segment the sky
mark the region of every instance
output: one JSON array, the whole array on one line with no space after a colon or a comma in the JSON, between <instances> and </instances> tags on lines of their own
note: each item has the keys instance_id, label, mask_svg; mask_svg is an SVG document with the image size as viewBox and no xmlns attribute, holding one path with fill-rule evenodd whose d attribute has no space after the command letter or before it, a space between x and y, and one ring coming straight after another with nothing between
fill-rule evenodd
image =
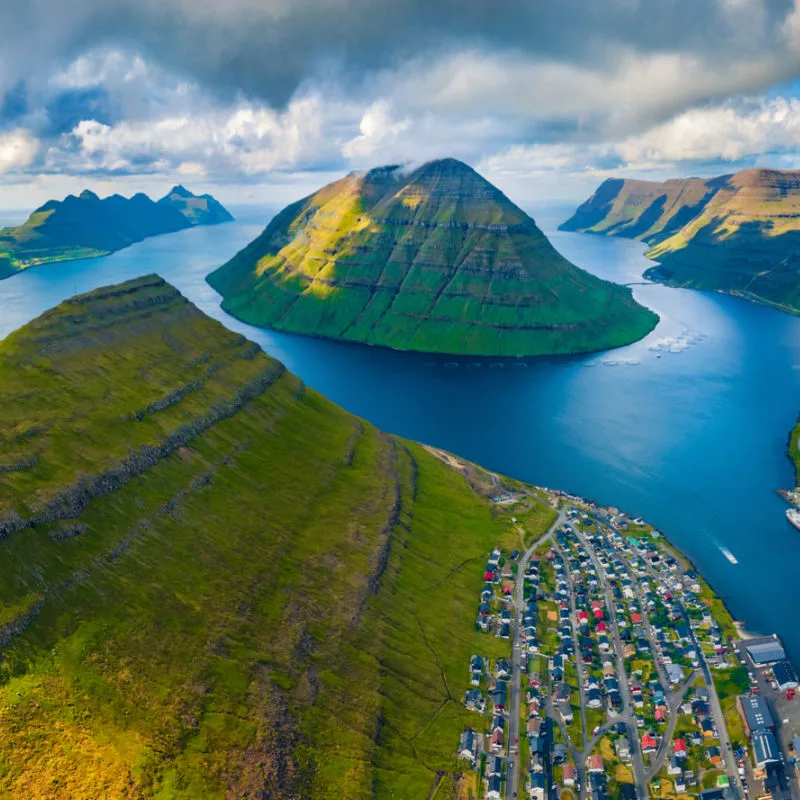
<instances>
[{"instance_id":1,"label":"sky","mask_svg":"<svg viewBox=\"0 0 800 800\"><path fill-rule=\"evenodd\" d=\"M800 0L350 0L3 0L0 10L0 209L27 209L88 187L100 194L146 192L158 197L175 183L214 194L226 204L285 204L350 171L387 163L417 163L447 155L465 160L521 204L582 201L607 176L659 179L676 176L721 174L755 166L800 169Z\"/></svg>"}]
</instances>

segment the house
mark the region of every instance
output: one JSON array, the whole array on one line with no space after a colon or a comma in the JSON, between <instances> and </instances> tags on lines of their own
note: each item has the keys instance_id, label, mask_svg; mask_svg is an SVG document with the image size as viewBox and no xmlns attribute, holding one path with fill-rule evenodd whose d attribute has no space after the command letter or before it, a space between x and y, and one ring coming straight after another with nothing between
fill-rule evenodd
<instances>
[{"instance_id":1,"label":"house","mask_svg":"<svg viewBox=\"0 0 800 800\"><path fill-rule=\"evenodd\" d=\"M511 670L511 667L507 659L499 659L496 664L495 669L495 673L498 678L507 678Z\"/></svg>"},{"instance_id":2,"label":"house","mask_svg":"<svg viewBox=\"0 0 800 800\"><path fill-rule=\"evenodd\" d=\"M552 760L554 764L564 764L567 760L567 749L565 744L558 742L553 745L552 756Z\"/></svg>"},{"instance_id":3,"label":"house","mask_svg":"<svg viewBox=\"0 0 800 800\"><path fill-rule=\"evenodd\" d=\"M675 776L673 784L676 792L682 793L686 791L687 785L686 777L683 774Z\"/></svg>"},{"instance_id":4,"label":"house","mask_svg":"<svg viewBox=\"0 0 800 800\"><path fill-rule=\"evenodd\" d=\"M655 752L657 748L657 742L655 738L650 733L646 733L642 738L642 752L646 754L649 753Z\"/></svg>"},{"instance_id":5,"label":"house","mask_svg":"<svg viewBox=\"0 0 800 800\"><path fill-rule=\"evenodd\" d=\"M598 754L591 754L588 760L588 767L589 773L604 773L604 764L602 756Z\"/></svg>"},{"instance_id":6,"label":"house","mask_svg":"<svg viewBox=\"0 0 800 800\"><path fill-rule=\"evenodd\" d=\"M710 763L715 766L721 763L722 757L719 748L715 746L708 747L707 753Z\"/></svg>"},{"instance_id":7,"label":"house","mask_svg":"<svg viewBox=\"0 0 800 800\"><path fill-rule=\"evenodd\" d=\"M592 708L603 708L603 696L599 689L594 688L588 691L586 695L587 701L587 707Z\"/></svg>"},{"instance_id":8,"label":"house","mask_svg":"<svg viewBox=\"0 0 800 800\"><path fill-rule=\"evenodd\" d=\"M487 761L487 774L490 776L502 776L503 760L500 756L494 755L490 755Z\"/></svg>"},{"instance_id":9,"label":"house","mask_svg":"<svg viewBox=\"0 0 800 800\"><path fill-rule=\"evenodd\" d=\"M781 759L780 752L774 735L770 729L765 731L756 733L752 736L753 751L755 762L759 770L765 769L767 764L780 761Z\"/></svg>"},{"instance_id":10,"label":"house","mask_svg":"<svg viewBox=\"0 0 800 800\"><path fill-rule=\"evenodd\" d=\"M473 729L467 728L462 733L460 740L458 755L459 759L469 760L474 765L477 753L477 743L478 745L477 735Z\"/></svg>"},{"instance_id":11,"label":"house","mask_svg":"<svg viewBox=\"0 0 800 800\"><path fill-rule=\"evenodd\" d=\"M545 775L540 772L531 772L529 778L529 796L535 800L545 800L546 794L546 782Z\"/></svg>"},{"instance_id":12,"label":"house","mask_svg":"<svg viewBox=\"0 0 800 800\"><path fill-rule=\"evenodd\" d=\"M527 722L526 727L526 735L529 737L539 736L541 731L542 720L537 717L530 717Z\"/></svg>"},{"instance_id":13,"label":"house","mask_svg":"<svg viewBox=\"0 0 800 800\"><path fill-rule=\"evenodd\" d=\"M484 711L486 704L481 691L478 689L469 689L465 694L465 698L464 702L465 706L468 710Z\"/></svg>"},{"instance_id":14,"label":"house","mask_svg":"<svg viewBox=\"0 0 800 800\"><path fill-rule=\"evenodd\" d=\"M501 800L502 784L500 776L490 776L487 782L487 791L486 796L487 800Z\"/></svg>"},{"instance_id":15,"label":"house","mask_svg":"<svg viewBox=\"0 0 800 800\"><path fill-rule=\"evenodd\" d=\"M500 711L505 710L507 699L506 682L498 682L492 694L492 699L495 711Z\"/></svg>"},{"instance_id":16,"label":"house","mask_svg":"<svg viewBox=\"0 0 800 800\"><path fill-rule=\"evenodd\" d=\"M570 764L563 765L562 776L563 783L565 787L572 787L575 785L576 777L576 771L574 766Z\"/></svg>"},{"instance_id":17,"label":"house","mask_svg":"<svg viewBox=\"0 0 800 800\"><path fill-rule=\"evenodd\" d=\"M504 743L504 733L503 729L495 729L490 736L490 746L493 752L497 753L503 749Z\"/></svg>"},{"instance_id":18,"label":"house","mask_svg":"<svg viewBox=\"0 0 800 800\"><path fill-rule=\"evenodd\" d=\"M780 661L773 666L773 674L780 690L785 691L788 689L798 687L798 681L797 676L790 662L786 661Z\"/></svg>"},{"instance_id":19,"label":"house","mask_svg":"<svg viewBox=\"0 0 800 800\"><path fill-rule=\"evenodd\" d=\"M662 706L660 706L655 709L654 714L655 721L658 723L664 723L666 719L666 709Z\"/></svg>"},{"instance_id":20,"label":"house","mask_svg":"<svg viewBox=\"0 0 800 800\"><path fill-rule=\"evenodd\" d=\"M572 722L573 718L573 714L571 706L568 701L562 701L557 704L558 710L564 721L568 726Z\"/></svg>"},{"instance_id":21,"label":"house","mask_svg":"<svg viewBox=\"0 0 800 800\"><path fill-rule=\"evenodd\" d=\"M706 718L700 722L700 727L703 737L708 738L713 738L715 734L714 728L713 724L710 719Z\"/></svg>"},{"instance_id":22,"label":"house","mask_svg":"<svg viewBox=\"0 0 800 800\"><path fill-rule=\"evenodd\" d=\"M685 739L681 738L676 738L673 743L674 755L679 758L687 758L687 745Z\"/></svg>"},{"instance_id":23,"label":"house","mask_svg":"<svg viewBox=\"0 0 800 800\"><path fill-rule=\"evenodd\" d=\"M629 760L631 756L630 747L630 743L627 735L626 735L616 740L615 745L617 756L621 761L625 761Z\"/></svg>"},{"instance_id":24,"label":"house","mask_svg":"<svg viewBox=\"0 0 800 800\"><path fill-rule=\"evenodd\" d=\"M683 767L684 763L683 759L673 755L670 760L667 770L668 774L671 776L679 775L683 773Z\"/></svg>"},{"instance_id":25,"label":"house","mask_svg":"<svg viewBox=\"0 0 800 800\"><path fill-rule=\"evenodd\" d=\"M737 701L741 713L744 719L747 732L750 736L759 731L766 730L774 730L775 726L774 720L764 698L759 695L751 694L740 696Z\"/></svg>"}]
</instances>

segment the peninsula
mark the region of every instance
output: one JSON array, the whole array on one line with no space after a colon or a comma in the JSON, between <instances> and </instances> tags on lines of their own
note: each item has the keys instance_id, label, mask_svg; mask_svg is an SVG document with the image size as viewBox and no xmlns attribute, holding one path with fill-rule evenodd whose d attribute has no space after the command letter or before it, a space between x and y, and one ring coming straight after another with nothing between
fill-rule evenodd
<instances>
[{"instance_id":1,"label":"peninsula","mask_svg":"<svg viewBox=\"0 0 800 800\"><path fill-rule=\"evenodd\" d=\"M209 319L158 276L149 276L67 300L0 342L0 763L0 795L11 797L177 799L247 797L368 800L550 797L551 787L591 786L592 798L646 796L659 784L712 786L754 761L754 776L777 749L775 730L745 730L749 655L720 599L650 525L568 495L504 478L444 452L386 434L317 394L251 342ZM772 691L759 676L761 698Z\"/></svg>"},{"instance_id":2,"label":"peninsula","mask_svg":"<svg viewBox=\"0 0 800 800\"><path fill-rule=\"evenodd\" d=\"M199 225L209 225L230 221L234 218L219 202L209 195L196 196L179 184L157 202L140 193L128 199L116 194L103 199L87 189L78 196L70 195L62 201L49 201L31 214L27 221L19 226L0 230L0 278L6 278L24 269L46 263L103 256L152 236L173 232Z\"/></svg>"},{"instance_id":3,"label":"peninsula","mask_svg":"<svg viewBox=\"0 0 800 800\"><path fill-rule=\"evenodd\" d=\"M469 166L454 159L442 159L409 171L395 164L348 176L285 208L252 243L207 278L222 296L224 310L249 323L284 331L415 351L484 356L529 356L601 350L634 342L652 330L659 318L636 302L629 289L600 279L574 266L558 253L529 216Z\"/></svg>"},{"instance_id":4,"label":"peninsula","mask_svg":"<svg viewBox=\"0 0 800 800\"><path fill-rule=\"evenodd\" d=\"M609 179L561 226L561 230L584 232L638 239L651 245L645 255L659 263L644 274L649 278L675 286L720 291L741 296L790 313L800 313L800 260L797 255L800 244L800 171L752 169L709 179L694 178L669 180L662 183L634 180Z\"/></svg>"}]
</instances>

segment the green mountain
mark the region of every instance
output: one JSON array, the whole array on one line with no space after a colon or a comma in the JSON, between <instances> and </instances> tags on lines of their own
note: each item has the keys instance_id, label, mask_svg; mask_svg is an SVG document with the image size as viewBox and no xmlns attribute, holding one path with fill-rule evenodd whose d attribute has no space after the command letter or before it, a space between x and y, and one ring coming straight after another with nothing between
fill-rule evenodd
<instances>
[{"instance_id":1,"label":"green mountain","mask_svg":"<svg viewBox=\"0 0 800 800\"><path fill-rule=\"evenodd\" d=\"M512 512L486 498L493 483L480 469L379 431L308 388L255 345L208 318L159 277L151 276L68 300L0 342L0 743L0 797L209 799L448 798L477 796L476 772L466 774L455 753L462 727L481 718L463 707L470 654L508 655L509 642L476 632L474 624L486 555L495 545L518 549L522 540L510 513L533 535L551 525L556 512L533 497Z\"/></svg>"},{"instance_id":2,"label":"green mountain","mask_svg":"<svg viewBox=\"0 0 800 800\"><path fill-rule=\"evenodd\" d=\"M634 301L629 289L601 280L579 269L558 254L531 218L496 188L468 166L451 158L430 162L409 173L397 166L380 167L363 174L352 174L283 209L256 240L207 278L224 298L223 307L233 315L252 324L288 331L408 350L490 356L524 356L597 350L626 344L641 338L656 325L657 316Z\"/></svg>"},{"instance_id":3,"label":"green mountain","mask_svg":"<svg viewBox=\"0 0 800 800\"><path fill-rule=\"evenodd\" d=\"M214 224L231 220L231 215L210 195L196 196L181 186L176 186L157 203L141 192L128 199L116 194L102 200L91 191L85 190L78 196L70 195L63 201L50 201L35 211L22 226L0 229L0 278L5 278L23 269L45 263L106 255L152 236L173 232L197 225Z\"/></svg>"},{"instance_id":4,"label":"green mountain","mask_svg":"<svg viewBox=\"0 0 800 800\"><path fill-rule=\"evenodd\" d=\"M753 169L706 180L696 178L658 183L642 181L606 180L561 228L573 230L639 239L652 245L645 255L660 263L645 274L649 277L673 285L732 293L794 313L800 313L800 172Z\"/></svg>"}]
</instances>

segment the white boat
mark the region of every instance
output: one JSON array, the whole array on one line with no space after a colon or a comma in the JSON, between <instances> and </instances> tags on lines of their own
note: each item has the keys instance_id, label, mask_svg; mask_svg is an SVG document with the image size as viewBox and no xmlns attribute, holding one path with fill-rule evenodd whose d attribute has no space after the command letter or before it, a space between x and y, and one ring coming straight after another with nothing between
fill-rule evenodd
<instances>
[{"instance_id":1,"label":"white boat","mask_svg":"<svg viewBox=\"0 0 800 800\"><path fill-rule=\"evenodd\" d=\"M800 511L796 508L791 508L786 511L786 516L788 520L796 529L800 530Z\"/></svg>"}]
</instances>

